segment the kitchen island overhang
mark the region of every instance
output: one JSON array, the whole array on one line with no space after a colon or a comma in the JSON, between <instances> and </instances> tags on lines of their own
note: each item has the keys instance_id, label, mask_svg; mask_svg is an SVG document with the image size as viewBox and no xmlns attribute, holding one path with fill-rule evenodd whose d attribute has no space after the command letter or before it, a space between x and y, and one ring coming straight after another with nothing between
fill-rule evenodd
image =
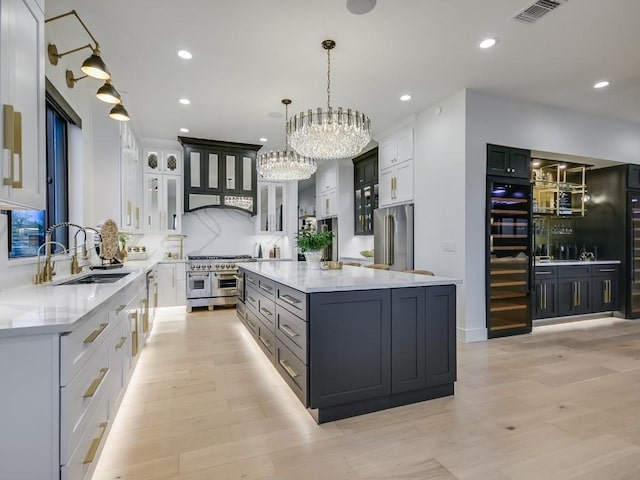
<instances>
[{"instance_id":1,"label":"kitchen island overhang","mask_svg":"<svg viewBox=\"0 0 640 480\"><path fill-rule=\"evenodd\" d=\"M462 282L456 279L346 266L343 270L309 270L304 262L261 262L240 267L245 280L245 291L241 293L238 308L238 316L283 378L316 420L320 423L454 394L456 376L456 285Z\"/></svg>"}]
</instances>

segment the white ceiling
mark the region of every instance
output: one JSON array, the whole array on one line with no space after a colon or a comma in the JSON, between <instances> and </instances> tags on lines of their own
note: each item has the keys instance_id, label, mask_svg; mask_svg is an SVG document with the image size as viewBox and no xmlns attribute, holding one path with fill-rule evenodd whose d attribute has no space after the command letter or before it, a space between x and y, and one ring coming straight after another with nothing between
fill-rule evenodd
<instances>
[{"instance_id":1,"label":"white ceiling","mask_svg":"<svg viewBox=\"0 0 640 480\"><path fill-rule=\"evenodd\" d=\"M268 137L267 148L282 148L284 141L284 117L273 118L273 112L282 113L281 98L292 98L291 112L326 105L326 54L320 43L329 37L338 43L332 54L332 106L359 109L371 117L374 134L466 87L609 116L640 123L640 0L571 0L530 26L510 19L531 0L378 0L375 10L365 15L353 15L346 8L346 0L51 0L47 2L47 18L74 7L97 38L118 90L128 93L126 106L134 118L133 126L141 137L175 138L183 126L190 128L189 136L259 144L259 137ZM46 27L63 30L60 51L78 46L88 39L65 18ZM476 45L489 34L500 37L499 45L486 51ZM193 59L185 62L175 54L182 47L193 52ZM591 87L599 79L610 79L611 87L596 91ZM410 93L414 99L405 103L397 100L402 93ZM178 104L180 96L192 99L189 107ZM78 52L78 68L84 57Z\"/></svg>"}]
</instances>

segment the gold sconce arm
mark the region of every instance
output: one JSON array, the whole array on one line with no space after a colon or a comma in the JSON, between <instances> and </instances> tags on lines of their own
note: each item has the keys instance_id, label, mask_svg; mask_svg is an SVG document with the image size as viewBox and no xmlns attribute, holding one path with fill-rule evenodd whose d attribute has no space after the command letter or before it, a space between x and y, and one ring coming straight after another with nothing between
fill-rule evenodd
<instances>
[{"instance_id":1,"label":"gold sconce arm","mask_svg":"<svg viewBox=\"0 0 640 480\"><path fill-rule=\"evenodd\" d=\"M77 13L78 12L74 9L70 11L63 14L58 15L45 20L45 24L71 15L75 16L84 29L93 41L96 46L95 49L99 49L99 44L95 38L81 19Z\"/></svg>"}]
</instances>

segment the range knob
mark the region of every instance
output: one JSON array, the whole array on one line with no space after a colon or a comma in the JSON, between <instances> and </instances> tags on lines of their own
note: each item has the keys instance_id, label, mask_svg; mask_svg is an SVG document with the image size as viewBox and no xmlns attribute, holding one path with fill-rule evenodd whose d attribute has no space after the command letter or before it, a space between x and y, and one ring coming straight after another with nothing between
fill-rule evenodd
<instances>
[{"instance_id":1,"label":"range knob","mask_svg":"<svg viewBox=\"0 0 640 480\"><path fill-rule=\"evenodd\" d=\"M237 268L236 267L236 265L232 263L233 264L229 264L228 268L231 269Z\"/></svg>"}]
</instances>

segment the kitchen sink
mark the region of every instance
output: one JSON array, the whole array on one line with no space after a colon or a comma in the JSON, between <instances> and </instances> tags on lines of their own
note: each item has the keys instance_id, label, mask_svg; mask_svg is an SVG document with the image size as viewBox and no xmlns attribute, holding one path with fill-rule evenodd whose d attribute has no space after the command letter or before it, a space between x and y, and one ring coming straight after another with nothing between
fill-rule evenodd
<instances>
[{"instance_id":1,"label":"kitchen sink","mask_svg":"<svg viewBox=\"0 0 640 480\"><path fill-rule=\"evenodd\" d=\"M106 284L113 283L130 274L132 272L112 272L110 273L93 273L69 280L56 284L57 285L73 285L96 284Z\"/></svg>"}]
</instances>

